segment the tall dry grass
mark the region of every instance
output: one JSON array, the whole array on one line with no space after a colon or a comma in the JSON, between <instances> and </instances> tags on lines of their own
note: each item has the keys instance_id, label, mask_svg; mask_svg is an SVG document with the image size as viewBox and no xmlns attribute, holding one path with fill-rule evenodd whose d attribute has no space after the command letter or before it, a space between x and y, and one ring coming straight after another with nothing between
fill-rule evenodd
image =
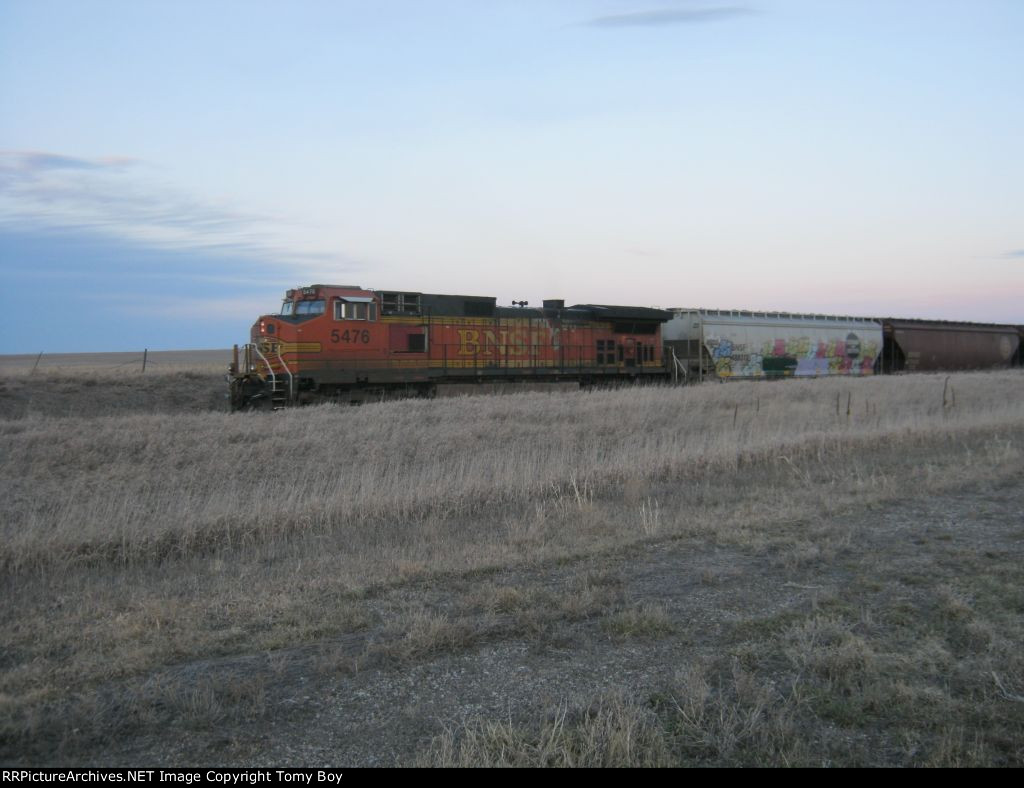
<instances>
[{"instance_id":1,"label":"tall dry grass","mask_svg":"<svg viewBox=\"0 0 1024 788\"><path fill-rule=\"evenodd\" d=\"M385 546L413 538L422 524L526 509L582 508L595 498L620 497L630 482L641 491L653 483L674 483L685 495L700 497L700 486L731 477L739 488L761 473L791 475L812 485L816 471L799 465L809 458L821 469L863 449L900 447L987 430L1024 427L1024 375L1010 372L952 378L955 407L943 376L672 388L652 387L555 395L527 394L495 398L395 402L360 408L330 406L269 414L137 414L96 418L29 417L1 422L0 489L7 503L0 564L8 572L59 570L76 562L110 562L115 565L185 558L225 547L263 542L296 534L345 536L354 546ZM638 507L653 526L656 501L642 495ZM997 438L989 450L1001 451Z\"/></svg>"},{"instance_id":2,"label":"tall dry grass","mask_svg":"<svg viewBox=\"0 0 1024 788\"><path fill-rule=\"evenodd\" d=\"M275 413L163 412L162 406L119 414L115 404L98 415L75 415L75 403L97 387L69 390L64 406L0 419L0 489L6 508L0 528L0 644L5 655L0 685L0 729L30 736L38 709L71 691L86 692L113 678L137 676L173 662L302 645L368 625L357 601L366 590L410 579L616 550L641 540L684 536L756 548L770 541L772 523L810 518L901 496L1019 472L1024 441L1024 373L1010 371L986 374L748 383L382 403L358 408L326 406ZM653 609L638 608L606 623L611 639L672 631ZM800 567L843 545L790 544L778 559ZM200 390L210 382L180 374Z\"/></svg>"},{"instance_id":3,"label":"tall dry grass","mask_svg":"<svg viewBox=\"0 0 1024 788\"><path fill-rule=\"evenodd\" d=\"M137 413L144 414L164 413L169 415L228 410L225 377L229 356L221 363L216 362L185 364L165 362L150 363L145 372L134 360L131 366L86 363L34 368L28 365L6 367L0 362L0 420L30 417L70 417L89 418Z\"/></svg>"}]
</instances>

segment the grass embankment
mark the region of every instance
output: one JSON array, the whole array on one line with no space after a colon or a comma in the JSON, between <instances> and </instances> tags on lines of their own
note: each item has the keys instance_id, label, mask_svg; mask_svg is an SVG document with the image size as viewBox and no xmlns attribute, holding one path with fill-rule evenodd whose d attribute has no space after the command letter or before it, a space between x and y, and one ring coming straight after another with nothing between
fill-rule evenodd
<instances>
[{"instance_id":1,"label":"grass embankment","mask_svg":"<svg viewBox=\"0 0 1024 788\"><path fill-rule=\"evenodd\" d=\"M996 483L1020 473L1024 428L1024 375L1005 374L938 376L808 381L387 403L360 408L321 407L273 414L160 413L55 417L37 414L0 421L0 477L6 508L0 551L3 589L2 729L8 755L54 726L60 698L90 695L112 680L132 680L172 663L312 644L373 625L364 596L394 584L611 552L645 540L678 539L776 556L780 572L826 564L857 549L848 534L813 528L823 518L893 499L933 494L966 483ZM733 661L681 665L678 683L647 699L602 699L595 713L536 726L489 723L450 734L429 757L444 762L517 761L595 763L593 729L622 728L639 762L808 762L808 752L794 748L812 719L874 735L880 720L899 728L900 756L879 755L878 762L915 762L913 737L927 739L928 760L997 763L1021 758L1005 738L1021 731L1019 711L1007 718L994 712L1024 691L1024 669L1008 644L1023 638L1020 559L998 555L985 573L920 579L926 595L901 602L871 566L885 566L884 554L862 564L868 579L835 599L776 623L751 617L753 631L734 630L721 648ZM610 639L671 636L673 625L658 608L637 601L593 610ZM429 611L409 617L409 632L434 643L405 655L470 647L475 639ZM965 707L954 681L941 696L940 676L973 671L980 676ZM787 691L769 682L769 674L788 678ZM964 568L979 557L963 554Z\"/></svg>"}]
</instances>

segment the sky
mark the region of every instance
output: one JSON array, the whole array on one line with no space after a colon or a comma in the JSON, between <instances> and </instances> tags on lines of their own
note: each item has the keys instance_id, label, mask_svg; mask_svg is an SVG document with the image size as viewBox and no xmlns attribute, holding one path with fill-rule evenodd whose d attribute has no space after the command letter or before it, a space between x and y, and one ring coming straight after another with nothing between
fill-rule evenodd
<instances>
[{"instance_id":1,"label":"sky","mask_svg":"<svg viewBox=\"0 0 1024 788\"><path fill-rule=\"evenodd\" d=\"M0 0L0 277L6 310L0 354L216 348L244 342L257 315L277 311L285 289L316 283L357 284L368 288L494 296L504 305L514 300L747 309L1024 323L1024 0L215 0Z\"/></svg>"}]
</instances>

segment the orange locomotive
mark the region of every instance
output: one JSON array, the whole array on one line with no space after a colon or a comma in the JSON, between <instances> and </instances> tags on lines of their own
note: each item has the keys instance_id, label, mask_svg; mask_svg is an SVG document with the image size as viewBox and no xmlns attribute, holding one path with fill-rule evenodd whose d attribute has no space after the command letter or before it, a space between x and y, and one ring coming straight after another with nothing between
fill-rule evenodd
<instances>
[{"instance_id":1,"label":"orange locomotive","mask_svg":"<svg viewBox=\"0 0 1024 788\"><path fill-rule=\"evenodd\" d=\"M498 307L495 298L372 290L354 286L320 284L287 291L280 314L262 316L252 327L251 340L240 353L236 345L230 376L232 408L277 407L315 401L356 402L395 394L428 396L484 389L481 384L521 386L525 382L588 384L617 379L665 378L660 327L672 314L655 308L597 305L564 306L563 301L545 301L542 308Z\"/></svg>"}]
</instances>

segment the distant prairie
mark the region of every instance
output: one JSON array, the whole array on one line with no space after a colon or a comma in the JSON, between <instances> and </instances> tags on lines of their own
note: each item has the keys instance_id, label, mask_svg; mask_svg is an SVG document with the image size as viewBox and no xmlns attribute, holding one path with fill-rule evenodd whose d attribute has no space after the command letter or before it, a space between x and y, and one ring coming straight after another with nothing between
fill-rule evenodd
<instances>
[{"instance_id":1,"label":"distant prairie","mask_svg":"<svg viewBox=\"0 0 1024 788\"><path fill-rule=\"evenodd\" d=\"M141 368L145 355L147 367L152 364L156 367L170 365L189 366L222 363L226 366L230 359L231 349L148 351L141 349L137 351L123 352L88 353L39 353L0 355L0 370L6 371L76 367Z\"/></svg>"},{"instance_id":2,"label":"distant prairie","mask_svg":"<svg viewBox=\"0 0 1024 788\"><path fill-rule=\"evenodd\" d=\"M46 354L0 355L0 419L19 418L31 415L48 417L122 415L129 413L180 413L227 409L227 388L224 377L231 358L231 350L197 350Z\"/></svg>"}]
</instances>

